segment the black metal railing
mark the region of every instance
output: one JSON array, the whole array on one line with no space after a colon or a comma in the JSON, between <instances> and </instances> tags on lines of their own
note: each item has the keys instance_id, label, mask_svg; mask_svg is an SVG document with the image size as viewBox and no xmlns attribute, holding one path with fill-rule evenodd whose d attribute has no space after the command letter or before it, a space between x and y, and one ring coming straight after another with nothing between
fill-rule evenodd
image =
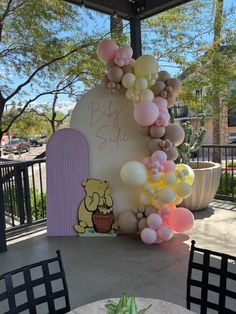
<instances>
[{"instance_id":1,"label":"black metal railing","mask_svg":"<svg viewBox=\"0 0 236 314\"><path fill-rule=\"evenodd\" d=\"M192 155L192 160L201 161L213 161L217 162L221 164L221 178L219 187L217 193L215 197L219 199L232 201L236 201L236 145L202 145L198 152Z\"/></svg>"},{"instance_id":2,"label":"black metal railing","mask_svg":"<svg viewBox=\"0 0 236 314\"><path fill-rule=\"evenodd\" d=\"M28 161L13 161L5 160L0 163L0 220L4 221L0 227L0 242L4 240L5 236L1 230L2 229L7 232L21 226L28 226L38 222L44 221L46 217L46 160L44 157L43 159L36 159ZM0 252L1 250L1 243L0 245Z\"/></svg>"},{"instance_id":3,"label":"black metal railing","mask_svg":"<svg viewBox=\"0 0 236 314\"><path fill-rule=\"evenodd\" d=\"M5 232L24 226L28 226L46 219L46 158L41 158L28 161L20 161L0 160L0 252L6 250L6 239ZM220 162L222 167L220 184L215 198L233 201L236 201L236 145L203 145L198 152L193 155L192 159L196 161L216 161Z\"/></svg>"}]
</instances>

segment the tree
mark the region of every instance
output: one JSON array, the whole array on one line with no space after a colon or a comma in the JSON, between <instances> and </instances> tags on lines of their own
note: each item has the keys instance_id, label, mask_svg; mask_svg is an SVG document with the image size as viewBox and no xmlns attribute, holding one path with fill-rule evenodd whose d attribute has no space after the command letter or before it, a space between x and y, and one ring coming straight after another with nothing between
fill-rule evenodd
<instances>
[{"instance_id":1,"label":"tree","mask_svg":"<svg viewBox=\"0 0 236 314\"><path fill-rule=\"evenodd\" d=\"M41 97L48 95L58 95L64 90L64 86L55 87L55 81L62 76L74 76L81 74L79 78L81 82L85 87L95 83L97 78L101 76L102 67L97 60L95 50L97 37L91 38L79 28L80 22L77 7L69 4L64 1L52 0L0 0L0 9L2 13L0 17L0 38L1 42L0 55L0 62L1 70L0 77L1 81L0 90L0 141L4 133L9 130L17 119L23 114L30 104L34 103ZM21 107L8 123L3 124L3 114L4 110L12 101L21 102ZM86 73L82 73L82 69L87 69ZM92 79L88 73L93 73Z\"/></svg>"},{"instance_id":2,"label":"tree","mask_svg":"<svg viewBox=\"0 0 236 314\"><path fill-rule=\"evenodd\" d=\"M40 117L36 114L31 112L25 111L12 125L11 132L11 136L20 137L24 137L26 134L26 129L28 135L39 135L43 132L45 133L49 133L50 129L48 125L42 117ZM12 118L18 114L21 109L21 104L17 104L13 102L9 107L7 111L4 112L3 119L3 126L8 125Z\"/></svg>"},{"instance_id":3,"label":"tree","mask_svg":"<svg viewBox=\"0 0 236 314\"><path fill-rule=\"evenodd\" d=\"M189 4L172 9L148 20L143 29L148 32L153 29L154 35L150 36L146 36L146 46L150 45L155 45L154 51L160 63L174 68L179 67L182 73L180 77L183 79L183 91L179 98L184 104L198 112L210 112L213 117L213 144L220 144L221 116L224 108L222 101L224 99L224 105L233 103L235 99L235 93L232 88L233 83L236 79L235 71L236 65L236 59L235 55L236 49L235 37L236 33L235 28L235 6L224 8L224 0L201 0L190 2ZM196 96L196 90L204 90L203 95Z\"/></svg>"}]
</instances>

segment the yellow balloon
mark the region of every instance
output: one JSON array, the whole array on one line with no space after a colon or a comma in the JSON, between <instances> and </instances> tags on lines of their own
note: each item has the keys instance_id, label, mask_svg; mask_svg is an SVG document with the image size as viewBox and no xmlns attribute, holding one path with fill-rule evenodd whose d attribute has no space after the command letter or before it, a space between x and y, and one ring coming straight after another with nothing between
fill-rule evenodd
<instances>
[{"instance_id":1,"label":"yellow balloon","mask_svg":"<svg viewBox=\"0 0 236 314\"><path fill-rule=\"evenodd\" d=\"M184 198L185 198L191 195L192 189L190 184L186 182L180 182L182 183L178 183L175 189L176 192L179 197Z\"/></svg>"},{"instance_id":2,"label":"yellow balloon","mask_svg":"<svg viewBox=\"0 0 236 314\"><path fill-rule=\"evenodd\" d=\"M158 69L157 61L156 60L154 56L150 55L142 55L135 61L134 66L134 72L137 78L138 77L144 77L147 75L154 74L152 73L157 73Z\"/></svg>"},{"instance_id":3,"label":"yellow balloon","mask_svg":"<svg viewBox=\"0 0 236 314\"><path fill-rule=\"evenodd\" d=\"M147 89L148 85L148 82L145 78L141 77L139 78L137 78L135 82L135 89L139 90L143 90Z\"/></svg>"},{"instance_id":4,"label":"yellow balloon","mask_svg":"<svg viewBox=\"0 0 236 314\"><path fill-rule=\"evenodd\" d=\"M166 204L171 202L175 199L176 195L174 191L173 190L169 188L164 188L166 189L161 190L159 194L159 197L160 201Z\"/></svg>"},{"instance_id":5,"label":"yellow balloon","mask_svg":"<svg viewBox=\"0 0 236 314\"><path fill-rule=\"evenodd\" d=\"M133 87L135 83L136 79L135 75L131 73L128 73L124 74L124 75L122 79L122 85L126 88L128 89Z\"/></svg>"},{"instance_id":6,"label":"yellow balloon","mask_svg":"<svg viewBox=\"0 0 236 314\"><path fill-rule=\"evenodd\" d=\"M175 175L176 174L169 172L171 173L166 173L163 177L163 183L167 186L172 186L177 184L177 179Z\"/></svg>"},{"instance_id":7,"label":"yellow balloon","mask_svg":"<svg viewBox=\"0 0 236 314\"><path fill-rule=\"evenodd\" d=\"M128 185L133 186L139 186L144 185L147 179L147 172L145 167L142 163L135 161L129 161L123 165L120 171L120 176L123 182Z\"/></svg>"},{"instance_id":8,"label":"yellow balloon","mask_svg":"<svg viewBox=\"0 0 236 314\"><path fill-rule=\"evenodd\" d=\"M153 101L154 97L154 93L149 89L144 89L146 90L142 90L140 94L140 100L143 101Z\"/></svg>"},{"instance_id":9,"label":"yellow balloon","mask_svg":"<svg viewBox=\"0 0 236 314\"><path fill-rule=\"evenodd\" d=\"M185 181L191 185L193 184L194 180L194 170L193 172L192 168L185 164L177 164L176 166L176 170L175 170L176 172L180 171Z\"/></svg>"},{"instance_id":10,"label":"yellow balloon","mask_svg":"<svg viewBox=\"0 0 236 314\"><path fill-rule=\"evenodd\" d=\"M182 203L183 200L184 199L179 196L177 194L176 197L174 201L173 200L173 204L178 205Z\"/></svg>"},{"instance_id":11,"label":"yellow balloon","mask_svg":"<svg viewBox=\"0 0 236 314\"><path fill-rule=\"evenodd\" d=\"M139 200L142 205L147 206L145 205L150 205L151 203L151 199L149 195L147 193L143 192L142 192L139 197Z\"/></svg>"}]
</instances>

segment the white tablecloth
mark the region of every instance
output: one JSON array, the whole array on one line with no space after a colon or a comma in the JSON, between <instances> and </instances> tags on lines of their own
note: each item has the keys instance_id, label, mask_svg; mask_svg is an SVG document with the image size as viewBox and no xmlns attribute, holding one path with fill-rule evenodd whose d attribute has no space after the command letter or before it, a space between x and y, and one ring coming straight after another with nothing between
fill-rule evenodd
<instances>
[{"instance_id":1,"label":"white tablecloth","mask_svg":"<svg viewBox=\"0 0 236 314\"><path fill-rule=\"evenodd\" d=\"M146 313L149 314L192 314L195 312L190 311L179 305L162 300L147 298L135 298L138 310L140 310L147 307L148 305L152 304L152 306L148 309ZM106 313L105 308L105 303L106 305L108 299L104 300L103 300L84 305L84 306L79 307L69 312L68 314L104 314ZM109 300L112 300L116 302L119 300L117 299L113 299L113 298Z\"/></svg>"}]
</instances>

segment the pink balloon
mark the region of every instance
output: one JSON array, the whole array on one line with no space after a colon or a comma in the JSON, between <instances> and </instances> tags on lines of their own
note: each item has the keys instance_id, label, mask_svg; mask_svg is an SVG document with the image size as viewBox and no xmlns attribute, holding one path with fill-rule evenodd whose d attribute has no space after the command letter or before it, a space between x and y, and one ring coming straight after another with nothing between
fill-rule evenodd
<instances>
[{"instance_id":1,"label":"pink balloon","mask_svg":"<svg viewBox=\"0 0 236 314\"><path fill-rule=\"evenodd\" d=\"M116 52L119 48L117 44L111 40L104 40L100 42L97 47L97 54L99 58L103 61L109 61L114 59L115 57Z\"/></svg>"},{"instance_id":2,"label":"pink balloon","mask_svg":"<svg viewBox=\"0 0 236 314\"><path fill-rule=\"evenodd\" d=\"M120 48L118 48L120 49L116 51L115 57L117 57L125 59L131 59L133 54L133 49L129 46L125 46Z\"/></svg>"},{"instance_id":3,"label":"pink balloon","mask_svg":"<svg viewBox=\"0 0 236 314\"><path fill-rule=\"evenodd\" d=\"M154 243L155 244L161 244L163 241L160 239L158 237Z\"/></svg>"},{"instance_id":4,"label":"pink balloon","mask_svg":"<svg viewBox=\"0 0 236 314\"><path fill-rule=\"evenodd\" d=\"M150 227L152 229L157 230L162 224L162 219L160 215L155 213L154 213L150 215L149 215L147 219L147 223L148 227Z\"/></svg>"},{"instance_id":5,"label":"pink balloon","mask_svg":"<svg viewBox=\"0 0 236 314\"><path fill-rule=\"evenodd\" d=\"M143 101L136 105L135 109L134 110L134 118L137 123L141 126L149 126L153 124L155 122L159 115L159 111L156 105L153 103L149 101Z\"/></svg>"},{"instance_id":6,"label":"pink balloon","mask_svg":"<svg viewBox=\"0 0 236 314\"><path fill-rule=\"evenodd\" d=\"M167 100L165 98L161 97L157 96L159 97L155 97L153 101L156 105L159 105L157 106L161 108L158 109L162 108L165 109L163 108L167 108L167 104L168 104Z\"/></svg>"},{"instance_id":7,"label":"pink balloon","mask_svg":"<svg viewBox=\"0 0 236 314\"><path fill-rule=\"evenodd\" d=\"M176 165L173 161L169 160L168 160L164 162L163 161L162 165L164 168L164 172L171 172L175 171L176 167Z\"/></svg>"},{"instance_id":8,"label":"pink balloon","mask_svg":"<svg viewBox=\"0 0 236 314\"><path fill-rule=\"evenodd\" d=\"M167 156L165 152L160 150L153 152L151 156L152 161L158 161L160 163L166 162L167 160Z\"/></svg>"},{"instance_id":9,"label":"pink balloon","mask_svg":"<svg viewBox=\"0 0 236 314\"><path fill-rule=\"evenodd\" d=\"M141 232L141 237L142 241L146 244L151 244L155 242L157 238L157 234L156 234L155 230L154 230L150 228L144 228Z\"/></svg>"},{"instance_id":10,"label":"pink balloon","mask_svg":"<svg viewBox=\"0 0 236 314\"><path fill-rule=\"evenodd\" d=\"M181 207L180 207L170 210L168 217L167 223L174 231L179 232L185 232L191 229L193 225L194 221L194 217L192 213L188 209Z\"/></svg>"},{"instance_id":11,"label":"pink balloon","mask_svg":"<svg viewBox=\"0 0 236 314\"><path fill-rule=\"evenodd\" d=\"M174 234L173 230L171 230L171 228L165 225L162 225L157 231L157 238L158 238L163 241L167 241L171 240Z\"/></svg>"}]
</instances>

